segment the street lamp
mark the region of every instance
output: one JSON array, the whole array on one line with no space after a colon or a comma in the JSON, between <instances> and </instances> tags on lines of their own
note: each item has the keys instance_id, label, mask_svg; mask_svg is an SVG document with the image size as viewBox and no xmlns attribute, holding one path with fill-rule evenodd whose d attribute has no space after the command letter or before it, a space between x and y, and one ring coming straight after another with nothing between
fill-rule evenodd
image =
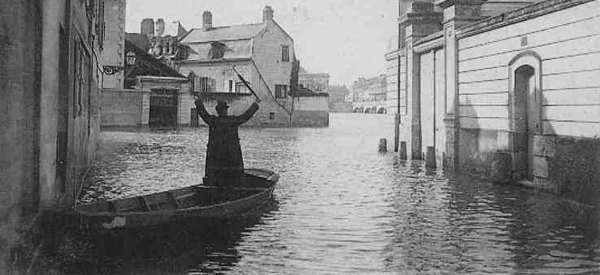
<instances>
[{"instance_id":1,"label":"street lamp","mask_svg":"<svg viewBox=\"0 0 600 275\"><path fill-rule=\"evenodd\" d=\"M125 67L135 65L136 59L136 55L134 52L130 51L126 54L125 66L117 66L107 65L103 66L103 68L104 74L109 75L113 75L121 71L125 70Z\"/></svg>"},{"instance_id":2,"label":"street lamp","mask_svg":"<svg viewBox=\"0 0 600 275\"><path fill-rule=\"evenodd\" d=\"M126 64L130 66L135 65L136 59L136 54L134 52L130 51L126 53Z\"/></svg>"}]
</instances>

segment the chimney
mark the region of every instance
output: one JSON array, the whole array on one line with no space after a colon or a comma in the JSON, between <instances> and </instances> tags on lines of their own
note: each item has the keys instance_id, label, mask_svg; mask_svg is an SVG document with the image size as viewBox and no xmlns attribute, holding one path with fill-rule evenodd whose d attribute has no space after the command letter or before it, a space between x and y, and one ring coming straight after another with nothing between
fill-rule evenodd
<instances>
[{"instance_id":1,"label":"chimney","mask_svg":"<svg viewBox=\"0 0 600 275\"><path fill-rule=\"evenodd\" d=\"M141 34L146 36L149 37L153 36L155 32L154 25L154 20L150 18L146 18L142 20L141 25Z\"/></svg>"},{"instance_id":2,"label":"chimney","mask_svg":"<svg viewBox=\"0 0 600 275\"><path fill-rule=\"evenodd\" d=\"M212 28L212 13L209 11L205 11L203 14L203 30L206 31Z\"/></svg>"},{"instance_id":3,"label":"chimney","mask_svg":"<svg viewBox=\"0 0 600 275\"><path fill-rule=\"evenodd\" d=\"M164 33L165 29L165 24L163 19L161 18L159 18L156 22L156 36L158 37L162 37Z\"/></svg>"},{"instance_id":4,"label":"chimney","mask_svg":"<svg viewBox=\"0 0 600 275\"><path fill-rule=\"evenodd\" d=\"M263 22L265 22L273 20L273 16L274 12L271 6L265 6L265 8L263 10Z\"/></svg>"}]
</instances>

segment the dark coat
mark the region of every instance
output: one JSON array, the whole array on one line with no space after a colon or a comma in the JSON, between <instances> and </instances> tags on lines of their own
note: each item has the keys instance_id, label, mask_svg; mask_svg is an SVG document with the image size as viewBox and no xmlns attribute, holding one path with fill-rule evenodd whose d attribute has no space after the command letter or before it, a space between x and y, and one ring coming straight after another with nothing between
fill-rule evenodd
<instances>
[{"instance_id":1,"label":"dark coat","mask_svg":"<svg viewBox=\"0 0 600 275\"><path fill-rule=\"evenodd\" d=\"M242 155L238 132L238 126L248 121L256 112L259 108L258 103L253 103L242 115L236 116L227 116L223 117L210 115L201 101L198 100L195 102L199 116L209 125L209 138L207 146L206 165L206 178L213 178L224 171L230 171L236 173L242 173L244 168Z\"/></svg>"}]
</instances>

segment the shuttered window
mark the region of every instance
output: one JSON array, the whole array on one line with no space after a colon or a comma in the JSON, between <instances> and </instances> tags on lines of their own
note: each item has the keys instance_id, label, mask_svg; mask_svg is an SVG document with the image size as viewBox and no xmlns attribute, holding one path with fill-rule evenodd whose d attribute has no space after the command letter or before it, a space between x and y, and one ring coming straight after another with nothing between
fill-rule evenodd
<instances>
[{"instance_id":1,"label":"shuttered window","mask_svg":"<svg viewBox=\"0 0 600 275\"><path fill-rule=\"evenodd\" d=\"M287 96L287 90L288 86L286 85L276 85L275 88L275 97L278 98L286 98Z\"/></svg>"},{"instance_id":2,"label":"shuttered window","mask_svg":"<svg viewBox=\"0 0 600 275\"><path fill-rule=\"evenodd\" d=\"M195 92L215 92L216 90L216 80L208 77L203 77L195 76L194 79L193 87Z\"/></svg>"},{"instance_id":3,"label":"shuttered window","mask_svg":"<svg viewBox=\"0 0 600 275\"><path fill-rule=\"evenodd\" d=\"M289 62L289 46L283 45L282 48L282 61L285 62Z\"/></svg>"}]
</instances>

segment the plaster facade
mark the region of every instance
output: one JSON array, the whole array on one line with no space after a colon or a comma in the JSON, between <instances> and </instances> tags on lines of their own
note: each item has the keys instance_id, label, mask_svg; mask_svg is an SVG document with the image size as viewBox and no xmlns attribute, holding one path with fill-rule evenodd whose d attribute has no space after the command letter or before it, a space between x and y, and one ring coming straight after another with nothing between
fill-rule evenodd
<instances>
[{"instance_id":1,"label":"plaster facade","mask_svg":"<svg viewBox=\"0 0 600 275\"><path fill-rule=\"evenodd\" d=\"M103 37L99 27L104 25L100 1L14 1L0 1L0 26L11 26L10 28L0 27L0 42L3 50L0 56L0 78L2 114L0 121L3 129L0 139L3 151L0 157L0 206L0 273L20 272L19 268L24 266L39 243L39 231L42 220L42 213L46 210L71 207L76 200L82 178L93 160L98 139L100 114L99 93L105 61L102 57L102 51L112 47L107 44L100 47Z\"/></svg>"},{"instance_id":2,"label":"plaster facade","mask_svg":"<svg viewBox=\"0 0 600 275\"><path fill-rule=\"evenodd\" d=\"M414 159L424 159L429 166L458 168L462 171L498 182L514 182L549 190L589 204L596 204L599 189L595 180L600 176L595 160L598 156L597 144L600 128L598 68L592 61L596 55L600 9L600 1L564 0L501 3L481 1L477 2L448 0L434 2L401 2L399 57L398 102L400 113L397 136L401 156Z\"/></svg>"}]
</instances>

